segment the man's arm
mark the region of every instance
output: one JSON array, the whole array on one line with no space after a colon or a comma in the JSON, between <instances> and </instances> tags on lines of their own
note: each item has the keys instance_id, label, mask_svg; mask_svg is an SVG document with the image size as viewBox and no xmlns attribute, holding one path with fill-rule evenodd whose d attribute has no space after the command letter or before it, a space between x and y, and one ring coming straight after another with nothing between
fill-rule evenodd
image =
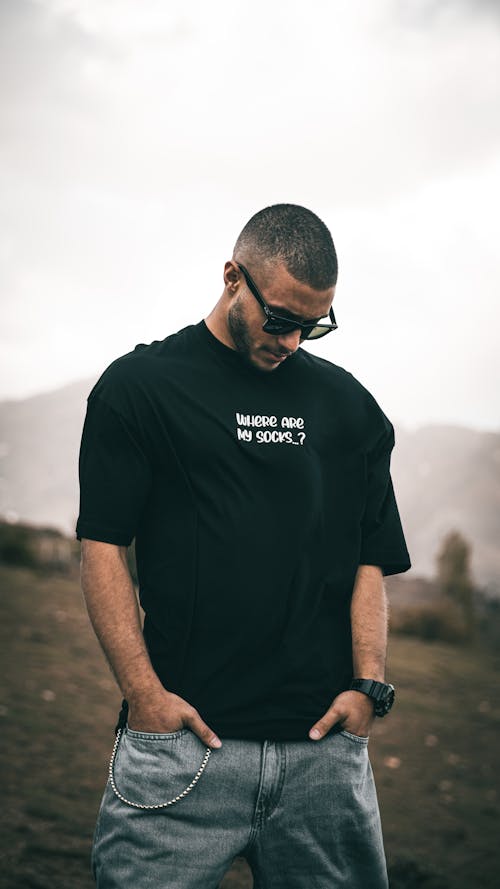
<instances>
[{"instance_id":1,"label":"man's arm","mask_svg":"<svg viewBox=\"0 0 500 889\"><path fill-rule=\"evenodd\" d=\"M387 601L382 572L379 567L370 565L359 565L354 586L351 605L351 618L354 677L384 681L385 664L387 643ZM368 736L374 717L373 702L363 693L356 691L345 691L338 695L321 719L310 729L309 736L314 740L318 740L326 735L335 723L341 722L343 729L360 736Z\"/></svg>"},{"instance_id":2,"label":"man's arm","mask_svg":"<svg viewBox=\"0 0 500 889\"><path fill-rule=\"evenodd\" d=\"M124 697L129 703L129 724L132 729L161 733L176 731L183 727L189 727L207 745L218 748L222 744L212 730L205 724L196 710L188 702L164 688L153 668L144 641L135 589L127 566L126 548L102 542L82 539L81 583L91 623Z\"/></svg>"}]
</instances>

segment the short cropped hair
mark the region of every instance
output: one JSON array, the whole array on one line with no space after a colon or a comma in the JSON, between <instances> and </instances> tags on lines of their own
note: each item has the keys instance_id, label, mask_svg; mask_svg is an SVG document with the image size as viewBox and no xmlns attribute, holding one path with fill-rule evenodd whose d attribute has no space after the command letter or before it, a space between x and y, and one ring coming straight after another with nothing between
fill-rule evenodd
<instances>
[{"instance_id":1,"label":"short cropped hair","mask_svg":"<svg viewBox=\"0 0 500 889\"><path fill-rule=\"evenodd\" d=\"M321 219L311 211L301 206L292 204L278 204L267 207L255 214L244 227L235 244L233 255L235 260L256 260L266 265L276 262L282 262L290 274L297 280L317 290L327 289L336 284L338 271L337 255L331 234Z\"/></svg>"}]
</instances>

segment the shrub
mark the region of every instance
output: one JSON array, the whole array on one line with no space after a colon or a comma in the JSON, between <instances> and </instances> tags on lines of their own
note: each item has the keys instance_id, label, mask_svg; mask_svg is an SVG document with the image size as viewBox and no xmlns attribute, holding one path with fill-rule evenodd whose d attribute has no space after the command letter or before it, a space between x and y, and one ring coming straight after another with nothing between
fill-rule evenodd
<instances>
[{"instance_id":1,"label":"shrub","mask_svg":"<svg viewBox=\"0 0 500 889\"><path fill-rule=\"evenodd\" d=\"M460 610L452 605L444 603L404 608L394 614L390 624L393 632L405 635L415 636L427 641L463 642L470 637L469 629Z\"/></svg>"},{"instance_id":2,"label":"shrub","mask_svg":"<svg viewBox=\"0 0 500 889\"><path fill-rule=\"evenodd\" d=\"M0 562L7 564L27 567L31 567L35 566L37 560L32 544L32 538L29 529L21 525L12 524L0 522Z\"/></svg>"}]
</instances>

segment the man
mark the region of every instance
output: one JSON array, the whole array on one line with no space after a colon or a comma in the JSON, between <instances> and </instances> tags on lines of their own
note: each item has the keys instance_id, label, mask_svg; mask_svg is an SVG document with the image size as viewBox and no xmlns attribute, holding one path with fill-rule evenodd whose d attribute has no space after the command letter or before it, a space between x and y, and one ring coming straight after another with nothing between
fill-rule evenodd
<instances>
[{"instance_id":1,"label":"man","mask_svg":"<svg viewBox=\"0 0 500 889\"><path fill-rule=\"evenodd\" d=\"M162 887L215 889L236 855L245 855L253 871L255 889L384 889L387 879L377 803L366 745L375 714L389 711L394 691L384 681L387 609L382 575L408 570L410 565L388 470L394 430L370 394L348 372L299 348L302 341L329 334L336 326L332 306L337 276L337 259L331 235L319 218L301 206L274 205L256 214L244 228L224 269L224 293L206 320L119 358L106 370L89 397L80 459L81 507L77 533L82 542L82 584L90 617L125 699L94 842L94 869L99 889ZM134 538L145 627L143 633L125 552ZM183 299L202 286L202 272L195 259Z\"/></svg>"}]
</instances>

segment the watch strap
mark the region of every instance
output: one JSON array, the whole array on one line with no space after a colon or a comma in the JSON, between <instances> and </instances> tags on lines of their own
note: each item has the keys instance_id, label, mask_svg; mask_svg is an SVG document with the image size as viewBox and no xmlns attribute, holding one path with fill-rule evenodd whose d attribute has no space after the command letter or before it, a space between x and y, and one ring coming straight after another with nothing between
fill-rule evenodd
<instances>
[{"instance_id":1,"label":"watch strap","mask_svg":"<svg viewBox=\"0 0 500 889\"><path fill-rule=\"evenodd\" d=\"M350 689L360 691L377 702L387 695L388 692L392 687L385 683L376 680L359 678L360 679L353 679L351 683Z\"/></svg>"}]
</instances>

